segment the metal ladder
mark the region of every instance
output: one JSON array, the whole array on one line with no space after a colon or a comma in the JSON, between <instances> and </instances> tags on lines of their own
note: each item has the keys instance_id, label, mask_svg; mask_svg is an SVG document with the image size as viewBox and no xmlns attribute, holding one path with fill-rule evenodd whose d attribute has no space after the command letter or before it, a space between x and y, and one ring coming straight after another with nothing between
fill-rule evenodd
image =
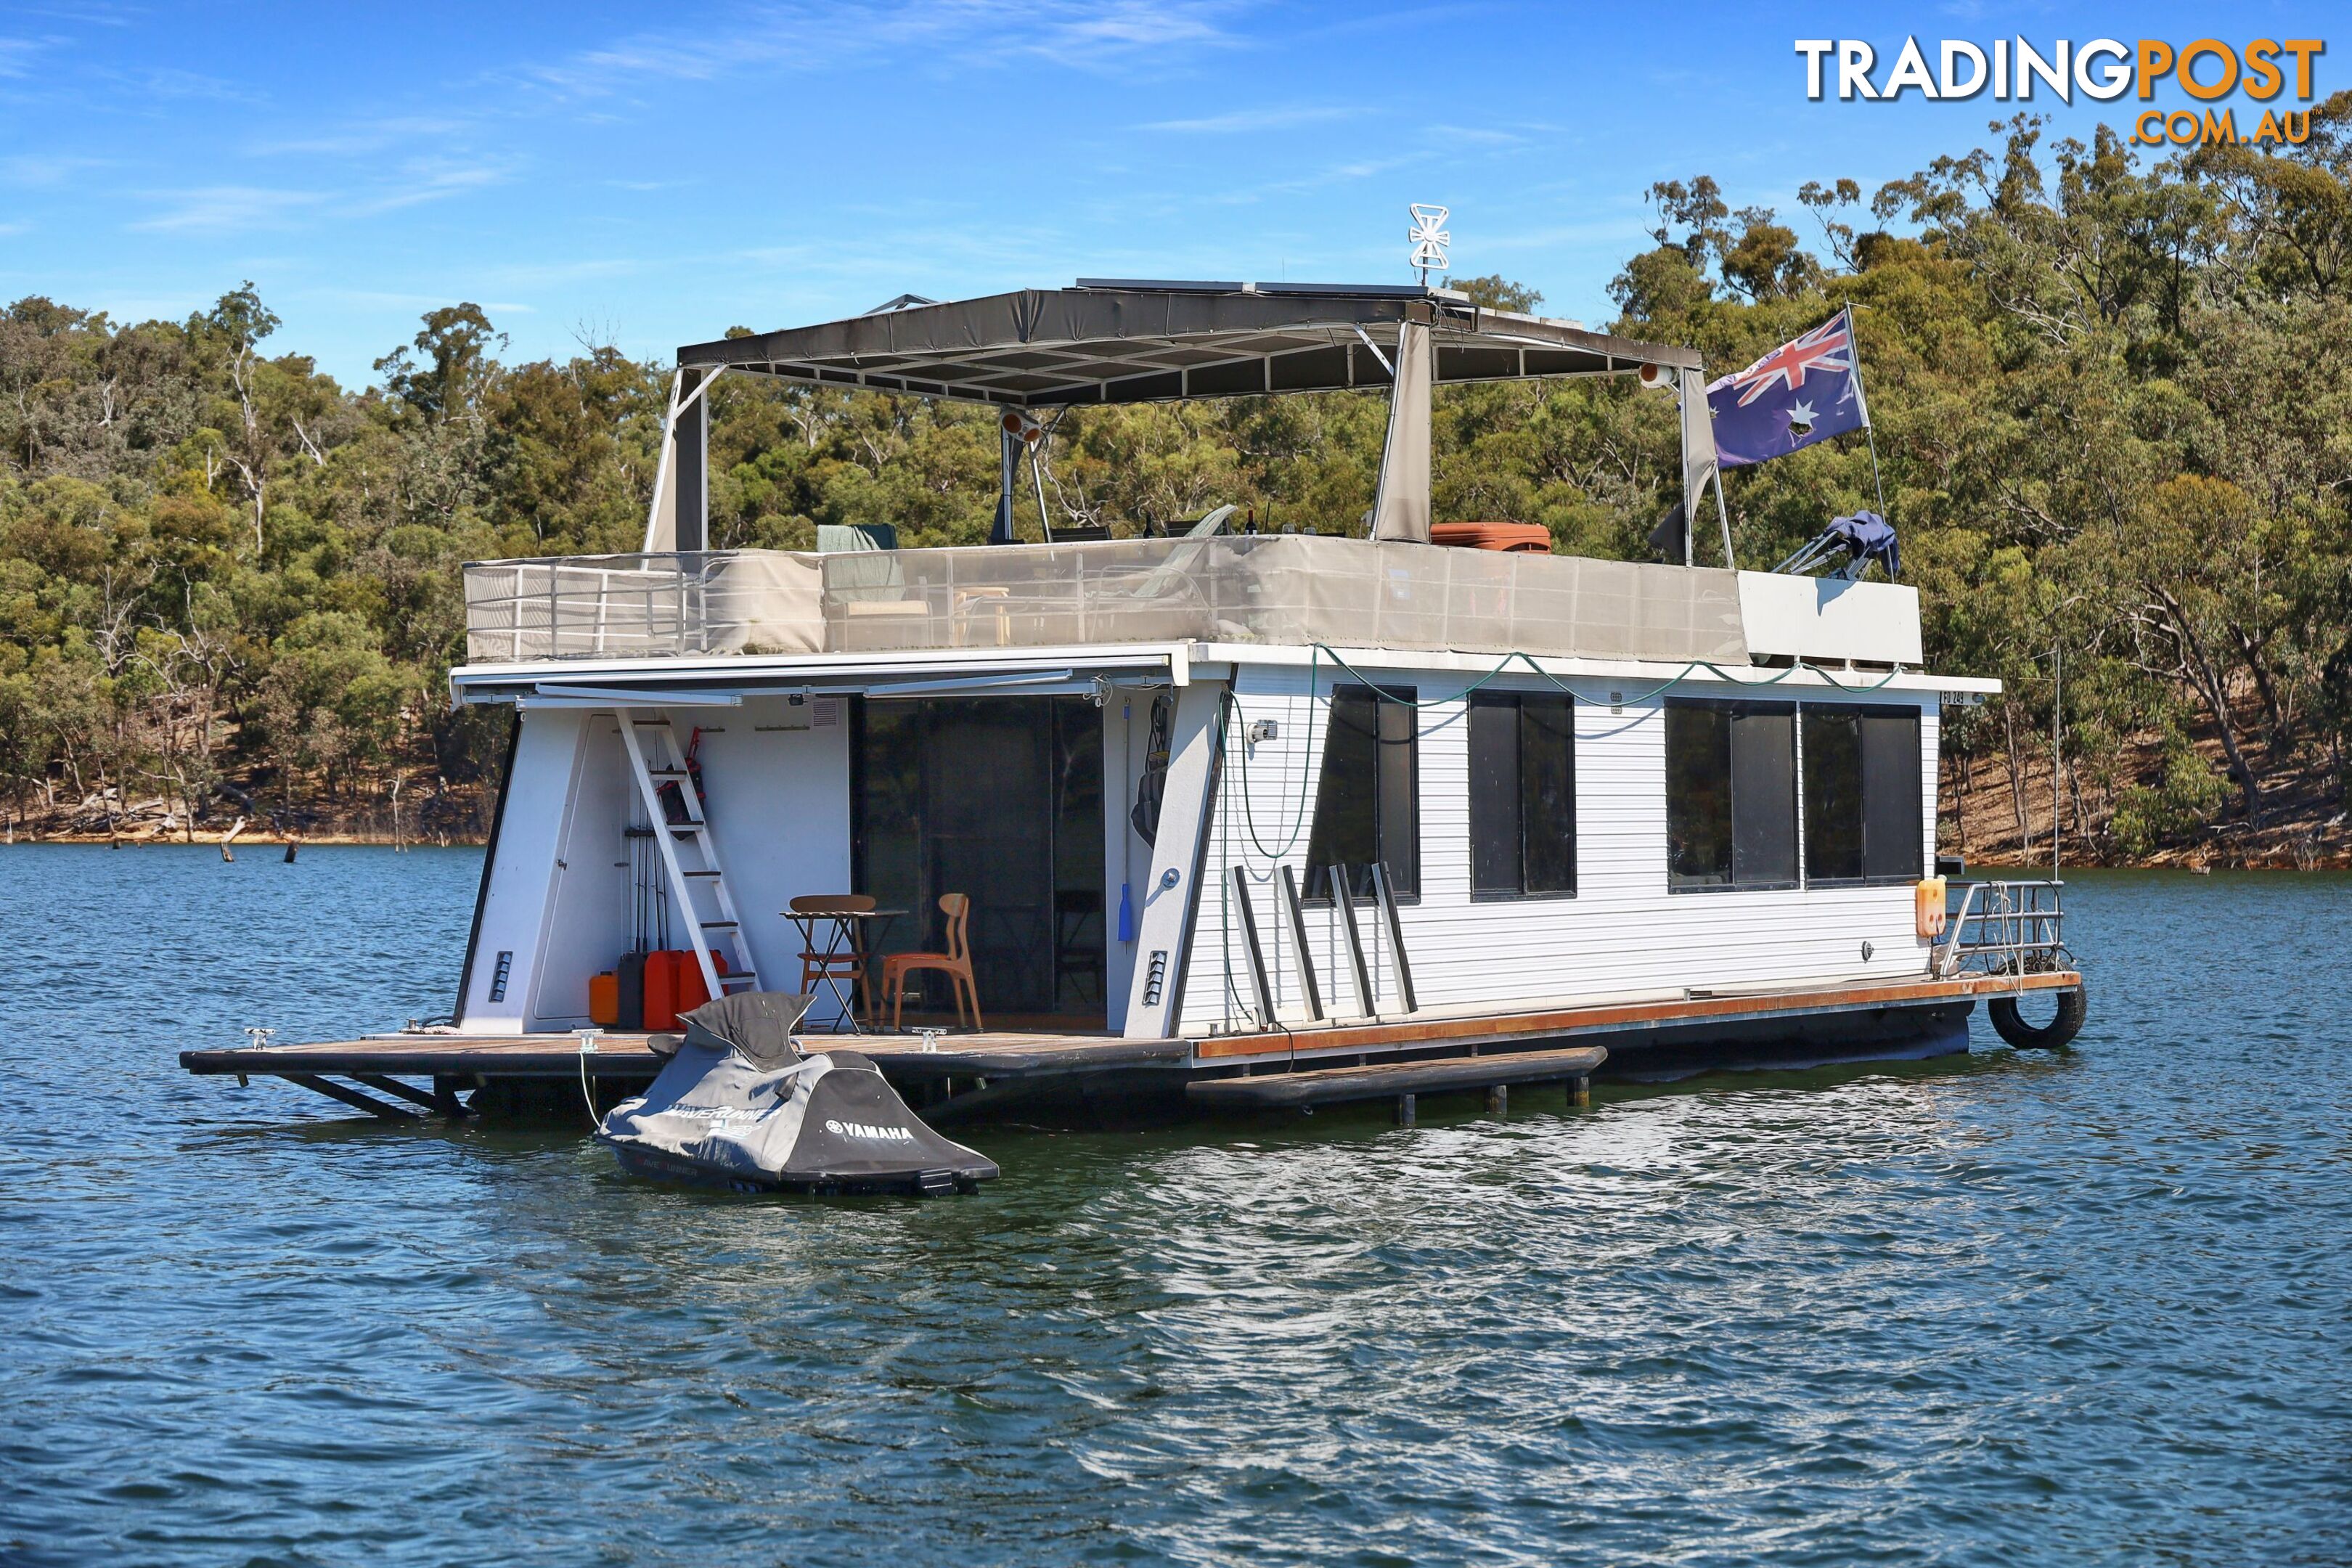
<instances>
[{"instance_id":1,"label":"metal ladder","mask_svg":"<svg viewBox=\"0 0 2352 1568\"><path fill-rule=\"evenodd\" d=\"M634 710L618 710L621 734L670 887L711 997L724 995L728 986L756 986L757 979L737 908L724 880L711 832L670 719L641 716ZM672 822L661 798L660 784L674 780L687 816L685 822ZM730 942L730 972L720 976L713 961L712 933L721 934ZM705 918L692 893L697 885L709 889L716 918ZM690 867L681 864L680 843L691 842L700 864Z\"/></svg>"}]
</instances>

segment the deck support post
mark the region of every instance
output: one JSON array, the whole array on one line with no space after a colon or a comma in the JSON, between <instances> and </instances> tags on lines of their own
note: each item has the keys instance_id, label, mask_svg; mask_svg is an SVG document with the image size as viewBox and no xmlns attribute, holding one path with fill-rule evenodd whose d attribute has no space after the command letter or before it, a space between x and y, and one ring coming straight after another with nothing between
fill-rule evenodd
<instances>
[{"instance_id":1,"label":"deck support post","mask_svg":"<svg viewBox=\"0 0 2352 1568\"><path fill-rule=\"evenodd\" d=\"M1016 416L1006 414L1000 421L1000 490L988 542L992 544L1012 544L1018 542L1014 527L1013 507L1018 461L1024 446L1016 431Z\"/></svg>"},{"instance_id":2,"label":"deck support post","mask_svg":"<svg viewBox=\"0 0 2352 1568\"><path fill-rule=\"evenodd\" d=\"M455 1120L466 1119L473 1114L459 1097L461 1079L454 1075L437 1074L434 1076L432 1100L434 1108L438 1114Z\"/></svg>"},{"instance_id":3,"label":"deck support post","mask_svg":"<svg viewBox=\"0 0 2352 1568\"><path fill-rule=\"evenodd\" d=\"M1315 972L1314 962L1299 893L1291 866L1286 862L1279 868L1280 888L1292 937L1301 989L1311 1020L1321 1023L1325 1015Z\"/></svg>"},{"instance_id":4,"label":"deck support post","mask_svg":"<svg viewBox=\"0 0 2352 1568\"><path fill-rule=\"evenodd\" d=\"M1339 921L1352 971L1361 1017L1375 1019L1379 1016L1371 981L1365 957L1361 936L1355 918L1352 888L1343 867L1335 864L1326 868L1329 892Z\"/></svg>"},{"instance_id":5,"label":"deck support post","mask_svg":"<svg viewBox=\"0 0 2352 1568\"><path fill-rule=\"evenodd\" d=\"M1393 968L1401 998L1407 1013L1417 1012L1418 1006L1392 883L1386 862L1372 863L1370 873L1377 904L1388 935Z\"/></svg>"},{"instance_id":6,"label":"deck support post","mask_svg":"<svg viewBox=\"0 0 2352 1568\"><path fill-rule=\"evenodd\" d=\"M386 1121L407 1121L421 1120L418 1114L315 1074L289 1073L283 1076L286 1079Z\"/></svg>"},{"instance_id":7,"label":"deck support post","mask_svg":"<svg viewBox=\"0 0 2352 1568\"><path fill-rule=\"evenodd\" d=\"M1395 1103L1395 1121L1398 1127L1410 1128L1415 1127L1417 1109L1416 1095L1405 1094L1398 1097Z\"/></svg>"},{"instance_id":8,"label":"deck support post","mask_svg":"<svg viewBox=\"0 0 2352 1568\"><path fill-rule=\"evenodd\" d=\"M1588 1108L1591 1104L1590 1078L1585 1076L1580 1076L1568 1080L1567 1096L1568 1103L1570 1108Z\"/></svg>"},{"instance_id":9,"label":"deck support post","mask_svg":"<svg viewBox=\"0 0 2352 1568\"><path fill-rule=\"evenodd\" d=\"M708 373L690 369L683 373L680 383L682 405L677 410L673 431L672 475L675 487L674 550L683 552L705 551L708 547L707 470L708 467L709 397L694 395L702 389Z\"/></svg>"},{"instance_id":10,"label":"deck support post","mask_svg":"<svg viewBox=\"0 0 2352 1568\"><path fill-rule=\"evenodd\" d=\"M1239 916L1244 952L1258 1012L1257 1026L1262 1031L1276 1027L1276 1004L1249 889L1250 875L1245 866L1236 863L1231 868L1230 891L1233 906Z\"/></svg>"},{"instance_id":11,"label":"deck support post","mask_svg":"<svg viewBox=\"0 0 2352 1568\"><path fill-rule=\"evenodd\" d=\"M1507 1115L1509 1089L1507 1085L1498 1084L1488 1087L1486 1093L1486 1110L1488 1115L1500 1118Z\"/></svg>"},{"instance_id":12,"label":"deck support post","mask_svg":"<svg viewBox=\"0 0 2352 1568\"><path fill-rule=\"evenodd\" d=\"M351 1075L356 1082L430 1110L437 1110L438 1107L433 1095L386 1075L362 1072Z\"/></svg>"}]
</instances>

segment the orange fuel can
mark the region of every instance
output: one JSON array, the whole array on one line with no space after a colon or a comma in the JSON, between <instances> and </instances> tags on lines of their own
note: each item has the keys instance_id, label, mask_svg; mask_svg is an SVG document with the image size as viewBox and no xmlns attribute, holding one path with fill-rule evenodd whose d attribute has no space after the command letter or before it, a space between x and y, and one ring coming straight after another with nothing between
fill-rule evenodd
<instances>
[{"instance_id":1,"label":"orange fuel can","mask_svg":"<svg viewBox=\"0 0 2352 1568\"><path fill-rule=\"evenodd\" d=\"M609 1027L617 1025L619 1017L619 986L617 972L604 972L592 976L589 985L589 1003L588 1011L591 1021L597 1026Z\"/></svg>"},{"instance_id":2,"label":"orange fuel can","mask_svg":"<svg viewBox=\"0 0 2352 1568\"><path fill-rule=\"evenodd\" d=\"M1916 884L1915 896L1916 930L1919 937L1931 940L1940 937L1947 928L1947 879L1939 876L1920 880Z\"/></svg>"}]
</instances>

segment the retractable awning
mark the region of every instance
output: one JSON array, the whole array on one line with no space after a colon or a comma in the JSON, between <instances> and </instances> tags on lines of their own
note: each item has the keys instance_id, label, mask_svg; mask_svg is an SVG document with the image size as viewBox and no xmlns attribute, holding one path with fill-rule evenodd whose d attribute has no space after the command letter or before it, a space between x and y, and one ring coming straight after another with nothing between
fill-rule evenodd
<instances>
[{"instance_id":1,"label":"retractable awning","mask_svg":"<svg viewBox=\"0 0 2352 1568\"><path fill-rule=\"evenodd\" d=\"M1411 324L1430 329L1436 384L1633 372L1647 364L1669 372L1698 369L1696 351L1613 337L1549 319L1486 309L1450 290L1417 287L1080 279L1076 286L889 310L845 321L687 346L677 352L682 370L727 369L810 383L1017 406L1114 404L1391 386L1401 331Z\"/></svg>"}]
</instances>

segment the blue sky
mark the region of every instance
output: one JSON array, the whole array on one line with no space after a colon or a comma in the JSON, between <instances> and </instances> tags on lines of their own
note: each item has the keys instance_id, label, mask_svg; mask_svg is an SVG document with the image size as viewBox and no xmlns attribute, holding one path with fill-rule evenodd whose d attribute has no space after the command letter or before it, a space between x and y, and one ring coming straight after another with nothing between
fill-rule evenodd
<instances>
[{"instance_id":1,"label":"blue sky","mask_svg":"<svg viewBox=\"0 0 2352 1568\"><path fill-rule=\"evenodd\" d=\"M1247 4L1247 0L1044 0L710 5L132 6L68 1L0 7L0 300L37 293L127 319L184 315L249 277L286 323L272 349L306 351L353 384L435 305L472 299L512 338L510 359L571 353L583 337L653 356L740 323L763 329L853 314L903 291L949 298L1094 275L1402 281L1406 203L1449 205L1457 271L1500 272L1541 289L1549 313L1605 321L1609 278L1644 240L1651 181L1712 173L1735 205L1771 204L1813 236L1792 194L1804 180L1852 176L1869 187L1985 140L1992 103L1809 103L1795 37L1865 37L1890 57L1904 37L2324 37L2334 11L2315 5L1841 6ZM2080 101L2057 120L2081 132L2102 111ZM2319 95L2341 86L2321 58Z\"/></svg>"}]
</instances>

